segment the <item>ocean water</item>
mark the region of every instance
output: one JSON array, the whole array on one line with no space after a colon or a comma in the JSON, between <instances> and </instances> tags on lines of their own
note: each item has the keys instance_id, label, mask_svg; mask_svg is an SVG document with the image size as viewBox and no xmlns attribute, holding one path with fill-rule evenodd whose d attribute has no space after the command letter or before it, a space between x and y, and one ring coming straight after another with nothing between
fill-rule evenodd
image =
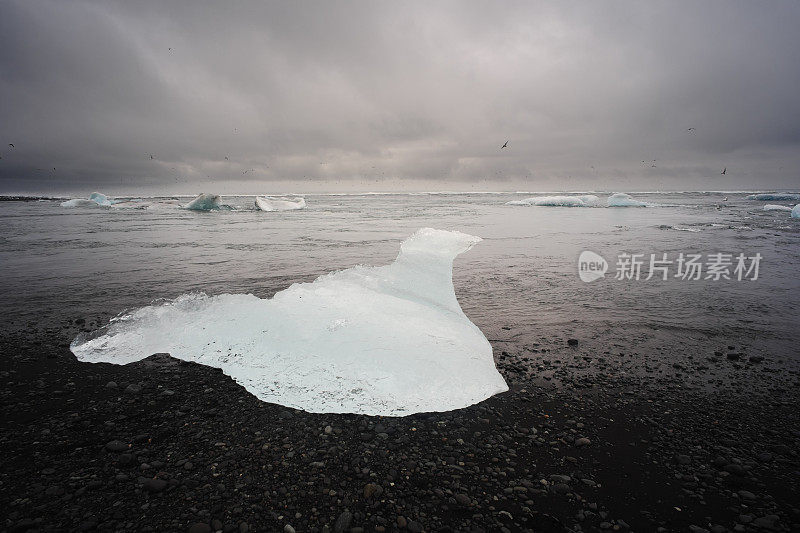
<instances>
[{"instance_id":1,"label":"ocean water","mask_svg":"<svg viewBox=\"0 0 800 533\"><path fill-rule=\"evenodd\" d=\"M530 193L411 194L305 195L308 206L305 210L269 213L252 210L252 197L225 197L222 202L239 208L230 211L198 212L175 209L62 208L58 201L0 202L0 251L3 297L0 301L5 333L34 337L44 342L70 342L81 327L102 325L121 312L189 293L249 293L265 298L297 282L308 282L323 274L357 265L383 265L395 260L401 241L423 226L458 231L482 237L483 241L455 260L453 277L458 300L465 313L488 337L496 351L519 352L562 343L569 337L580 339L582 348L603 353L611 350L656 353L666 361L732 345L747 352L787 360L798 359L799 309L800 222L784 211L763 211L764 204L793 205L789 202L749 200L746 193L631 193L634 199L657 205L650 207L557 207L505 205L535 195ZM733 254L729 279L676 279L677 265L669 265L669 280L647 279L650 253L676 260L679 253L700 254L705 264L709 254ZM584 249L598 253L609 262L606 278L587 284L578 277L578 257ZM643 254L642 279L615 279L616 262L621 253ZM761 256L758 280L737 280L733 271L737 255ZM608 193L596 192L603 206Z\"/></svg>"}]
</instances>

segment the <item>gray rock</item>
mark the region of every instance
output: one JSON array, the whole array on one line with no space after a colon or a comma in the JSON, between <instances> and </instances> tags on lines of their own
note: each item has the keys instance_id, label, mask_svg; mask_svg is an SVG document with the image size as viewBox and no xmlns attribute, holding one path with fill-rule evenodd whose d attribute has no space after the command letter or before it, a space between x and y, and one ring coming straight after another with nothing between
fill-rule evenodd
<instances>
[{"instance_id":1,"label":"gray rock","mask_svg":"<svg viewBox=\"0 0 800 533\"><path fill-rule=\"evenodd\" d=\"M340 514L335 523L333 529L334 533L342 533L350 528L352 520L352 515L349 511L345 511Z\"/></svg>"},{"instance_id":2,"label":"gray rock","mask_svg":"<svg viewBox=\"0 0 800 533\"><path fill-rule=\"evenodd\" d=\"M556 493L561 494L565 494L571 492L571 488L568 484L564 483L557 483L553 485L553 489Z\"/></svg>"},{"instance_id":3,"label":"gray rock","mask_svg":"<svg viewBox=\"0 0 800 533\"><path fill-rule=\"evenodd\" d=\"M129 450L129 445L118 440L114 440L107 443L105 447L109 452L119 453L124 452Z\"/></svg>"},{"instance_id":4,"label":"gray rock","mask_svg":"<svg viewBox=\"0 0 800 533\"><path fill-rule=\"evenodd\" d=\"M382 494L383 490L379 485L372 483L368 483L364 488L363 494L365 499L376 498Z\"/></svg>"},{"instance_id":5,"label":"gray rock","mask_svg":"<svg viewBox=\"0 0 800 533\"><path fill-rule=\"evenodd\" d=\"M456 501L459 505L468 506L471 504L471 499L468 495L461 493L460 494L456 494L454 497Z\"/></svg>"}]
</instances>

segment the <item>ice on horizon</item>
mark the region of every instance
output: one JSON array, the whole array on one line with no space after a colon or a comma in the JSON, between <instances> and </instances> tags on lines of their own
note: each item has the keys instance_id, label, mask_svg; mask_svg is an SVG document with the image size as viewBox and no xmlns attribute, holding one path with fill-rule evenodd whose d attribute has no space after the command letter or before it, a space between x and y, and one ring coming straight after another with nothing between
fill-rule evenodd
<instances>
[{"instance_id":1,"label":"ice on horizon","mask_svg":"<svg viewBox=\"0 0 800 533\"><path fill-rule=\"evenodd\" d=\"M255 206L257 210L268 212L298 210L306 208L306 202L304 198L300 197L292 199L284 197L265 197L255 196Z\"/></svg>"},{"instance_id":2,"label":"ice on horizon","mask_svg":"<svg viewBox=\"0 0 800 533\"><path fill-rule=\"evenodd\" d=\"M205 211L220 210L227 206L220 205L220 195L202 193L184 206L184 209L196 211Z\"/></svg>"},{"instance_id":3,"label":"ice on horizon","mask_svg":"<svg viewBox=\"0 0 800 533\"><path fill-rule=\"evenodd\" d=\"M218 367L261 400L320 413L358 413L371 415L402 416L420 412L445 411L466 407L509 389L494 364L491 344L459 307L452 281L452 260L482 239L458 232L426 228L418 231L403 242L394 263L377 267L359 266L322 276L313 282L296 284L264 300L250 294L185 295L169 302L145 307L114 319L110 325L88 337L78 336L70 347L80 361L124 364L137 361L159 352L167 352L177 358Z\"/></svg>"},{"instance_id":4,"label":"ice on horizon","mask_svg":"<svg viewBox=\"0 0 800 533\"><path fill-rule=\"evenodd\" d=\"M100 206L107 207L113 205L116 201L111 200L104 194L97 192L92 192L88 199L83 198L73 199L63 202L59 205L62 207L95 207Z\"/></svg>"},{"instance_id":5,"label":"ice on horizon","mask_svg":"<svg viewBox=\"0 0 800 533\"><path fill-rule=\"evenodd\" d=\"M634 200L628 193L614 193L608 197L607 201L608 207L647 207L652 205L642 201Z\"/></svg>"},{"instance_id":6,"label":"ice on horizon","mask_svg":"<svg viewBox=\"0 0 800 533\"><path fill-rule=\"evenodd\" d=\"M572 207L595 207L600 199L595 195L567 196L569 195L558 195L556 196L545 196L533 197L520 200L513 200L505 203L507 205L536 206Z\"/></svg>"},{"instance_id":7,"label":"ice on horizon","mask_svg":"<svg viewBox=\"0 0 800 533\"><path fill-rule=\"evenodd\" d=\"M761 194L754 194L746 196L746 199L750 200L769 201L800 201L800 194L788 193L763 193Z\"/></svg>"}]
</instances>

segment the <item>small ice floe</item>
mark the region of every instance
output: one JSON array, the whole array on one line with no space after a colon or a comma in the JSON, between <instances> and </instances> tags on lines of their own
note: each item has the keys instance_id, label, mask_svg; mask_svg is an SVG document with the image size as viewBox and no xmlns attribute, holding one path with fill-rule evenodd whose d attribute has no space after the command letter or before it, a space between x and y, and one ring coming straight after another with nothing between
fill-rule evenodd
<instances>
[{"instance_id":1,"label":"small ice floe","mask_svg":"<svg viewBox=\"0 0 800 533\"><path fill-rule=\"evenodd\" d=\"M80 198L76 199L72 199L61 203L60 206L69 208L76 207L95 207L100 206L107 207L112 205L116 202L110 199L104 194L97 192L93 192L88 199L84 199Z\"/></svg>"},{"instance_id":2,"label":"small ice floe","mask_svg":"<svg viewBox=\"0 0 800 533\"><path fill-rule=\"evenodd\" d=\"M628 193L614 193L608 197L607 203L609 207L647 207L651 205L645 202L634 200Z\"/></svg>"},{"instance_id":3,"label":"small ice floe","mask_svg":"<svg viewBox=\"0 0 800 533\"><path fill-rule=\"evenodd\" d=\"M534 197L506 202L506 205L535 206L581 207L595 207L600 199L594 195L569 196L567 195L559 195L557 196L546 196Z\"/></svg>"},{"instance_id":4,"label":"small ice floe","mask_svg":"<svg viewBox=\"0 0 800 533\"><path fill-rule=\"evenodd\" d=\"M138 361L156 353L169 352L173 357L220 368L259 399L318 413L357 413L398 417L421 412L446 411L469 406L509 388L495 367L491 344L462 311L455 295L452 279L452 261L482 239L459 232L429 229L420 229L402 243L397 258L389 265L374 267L358 266L325 275L310 283L297 283L265 300L250 294L190 294L120 315L107 326L90 335L76 337L70 348L80 361L124 364Z\"/></svg>"},{"instance_id":5,"label":"small ice floe","mask_svg":"<svg viewBox=\"0 0 800 533\"><path fill-rule=\"evenodd\" d=\"M772 204L767 204L763 206L763 210L766 211L792 211L792 207Z\"/></svg>"},{"instance_id":6,"label":"small ice floe","mask_svg":"<svg viewBox=\"0 0 800 533\"><path fill-rule=\"evenodd\" d=\"M304 209L306 206L306 200L302 197L291 198L281 197L255 196L255 206L257 210L269 212L276 211L287 211Z\"/></svg>"},{"instance_id":7,"label":"small ice floe","mask_svg":"<svg viewBox=\"0 0 800 533\"><path fill-rule=\"evenodd\" d=\"M791 211L791 217L794 218L800 218L800 204L798 204L794 206L794 207Z\"/></svg>"},{"instance_id":8,"label":"small ice floe","mask_svg":"<svg viewBox=\"0 0 800 533\"><path fill-rule=\"evenodd\" d=\"M219 195L202 193L182 207L185 209L195 211L213 211L217 210L230 209L230 207L220 203L220 199Z\"/></svg>"}]
</instances>

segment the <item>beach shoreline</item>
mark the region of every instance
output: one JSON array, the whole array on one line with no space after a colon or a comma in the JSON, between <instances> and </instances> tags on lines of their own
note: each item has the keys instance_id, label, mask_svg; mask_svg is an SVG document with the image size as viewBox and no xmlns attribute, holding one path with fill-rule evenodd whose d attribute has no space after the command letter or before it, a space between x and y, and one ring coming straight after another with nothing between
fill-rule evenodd
<instances>
[{"instance_id":1,"label":"beach shoreline","mask_svg":"<svg viewBox=\"0 0 800 533\"><path fill-rule=\"evenodd\" d=\"M800 527L798 483L800 430L797 412L797 372L756 371L758 363L717 356L720 368L736 365L755 376L748 387L680 388L670 379L621 377L610 372L572 378L566 361L557 385L538 380L529 354L494 350L498 367L511 390L463 410L395 418L340 414L313 414L259 401L217 369L158 355L126 366L79 363L62 342L3 336L0 375L4 379L2 505L8 510L2 531L284 531L288 524L294 531L557 531L659 531L791 531ZM713 383L714 364L705 371Z\"/></svg>"}]
</instances>

